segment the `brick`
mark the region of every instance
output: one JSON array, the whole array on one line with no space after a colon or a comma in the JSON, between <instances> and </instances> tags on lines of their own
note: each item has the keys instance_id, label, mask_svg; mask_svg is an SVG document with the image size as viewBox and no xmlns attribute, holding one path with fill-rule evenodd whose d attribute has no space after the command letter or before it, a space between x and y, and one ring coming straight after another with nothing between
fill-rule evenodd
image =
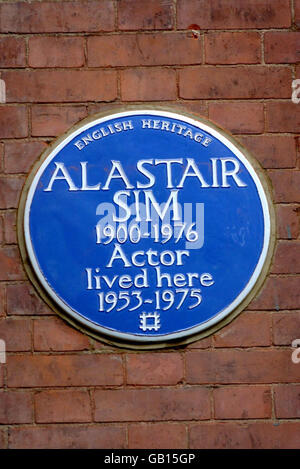
<instances>
[{"instance_id":1,"label":"brick","mask_svg":"<svg viewBox=\"0 0 300 469\"><path fill-rule=\"evenodd\" d=\"M299 107L291 101L286 102L270 102L266 103L266 131L273 132L285 132L298 133L300 124L300 111ZM291 83L291 80L288 81ZM290 94L291 96L291 89Z\"/></svg>"},{"instance_id":2,"label":"brick","mask_svg":"<svg viewBox=\"0 0 300 469\"><path fill-rule=\"evenodd\" d=\"M88 392L80 390L76 391L70 390L52 390L48 391L44 391L40 392L35 395L35 401L36 423L60 423L91 422L91 412L90 397Z\"/></svg>"},{"instance_id":3,"label":"brick","mask_svg":"<svg viewBox=\"0 0 300 469\"><path fill-rule=\"evenodd\" d=\"M283 170L271 170L268 172L272 182L273 188L274 199L276 203L287 202L293 203L295 202L299 202L300 192L300 171L290 170L287 169Z\"/></svg>"},{"instance_id":4,"label":"brick","mask_svg":"<svg viewBox=\"0 0 300 469\"><path fill-rule=\"evenodd\" d=\"M0 391L0 424L10 424L31 423L33 418L33 411L32 398L31 393L27 392L9 391Z\"/></svg>"},{"instance_id":5,"label":"brick","mask_svg":"<svg viewBox=\"0 0 300 469\"><path fill-rule=\"evenodd\" d=\"M38 68L39 67L79 67L83 66L85 61L84 54L84 38L80 37L60 37L50 36L48 37L31 37L29 40L29 51L28 62L30 67Z\"/></svg>"},{"instance_id":6,"label":"brick","mask_svg":"<svg viewBox=\"0 0 300 469\"><path fill-rule=\"evenodd\" d=\"M5 286L2 284L0 284L0 317L1 317L5 316L6 310L6 295Z\"/></svg>"},{"instance_id":7,"label":"brick","mask_svg":"<svg viewBox=\"0 0 300 469\"><path fill-rule=\"evenodd\" d=\"M24 271L23 271L18 249L14 246L6 246L0 250L0 280L10 281L11 280L23 280L25 277Z\"/></svg>"},{"instance_id":8,"label":"brick","mask_svg":"<svg viewBox=\"0 0 300 469\"><path fill-rule=\"evenodd\" d=\"M295 309L299 308L300 300L300 277L273 277L268 279L260 293L247 307L250 310L274 310Z\"/></svg>"},{"instance_id":9,"label":"brick","mask_svg":"<svg viewBox=\"0 0 300 469\"><path fill-rule=\"evenodd\" d=\"M300 58L300 52L299 48L300 38L300 32L267 32L264 39L265 43L264 51L265 59L265 63L295 63L299 62Z\"/></svg>"},{"instance_id":10,"label":"brick","mask_svg":"<svg viewBox=\"0 0 300 469\"><path fill-rule=\"evenodd\" d=\"M2 174L4 167L4 144L2 143L0 143L0 171Z\"/></svg>"},{"instance_id":11,"label":"brick","mask_svg":"<svg viewBox=\"0 0 300 469\"><path fill-rule=\"evenodd\" d=\"M1 4L0 15L0 29L3 33L7 32L28 33L67 32L90 32L111 31L114 27L114 13L112 0L102 0L100 5L98 1L92 1L84 2L78 1L53 3L49 2L33 2L29 4L23 2Z\"/></svg>"},{"instance_id":12,"label":"brick","mask_svg":"<svg viewBox=\"0 0 300 469\"><path fill-rule=\"evenodd\" d=\"M202 63L202 44L200 40L196 40L186 35L186 33L156 33L152 34L129 34L111 35L92 37L88 38L88 65L92 67L101 66L106 67L148 65L153 66L158 65L191 64L198 64Z\"/></svg>"},{"instance_id":13,"label":"brick","mask_svg":"<svg viewBox=\"0 0 300 469\"><path fill-rule=\"evenodd\" d=\"M299 447L300 441L300 422L294 422L279 423L267 422L258 422L246 424L234 423L213 423L202 423L191 426L190 433L190 448L205 449L293 449Z\"/></svg>"},{"instance_id":14,"label":"brick","mask_svg":"<svg viewBox=\"0 0 300 469\"><path fill-rule=\"evenodd\" d=\"M4 68L9 67L26 67L26 47L25 42L23 38L9 37L0 37L0 67Z\"/></svg>"},{"instance_id":15,"label":"brick","mask_svg":"<svg viewBox=\"0 0 300 469\"><path fill-rule=\"evenodd\" d=\"M236 64L240 63L251 64L260 63L261 50L259 33L253 32L209 32L204 36L205 40L205 63L210 64Z\"/></svg>"},{"instance_id":16,"label":"brick","mask_svg":"<svg viewBox=\"0 0 300 469\"><path fill-rule=\"evenodd\" d=\"M215 419L251 419L270 418L272 410L271 389L267 386L228 386L214 389L213 393L214 399Z\"/></svg>"},{"instance_id":17,"label":"brick","mask_svg":"<svg viewBox=\"0 0 300 469\"><path fill-rule=\"evenodd\" d=\"M0 243L1 245L4 241L4 216L0 216ZM4 213L5 215L5 212Z\"/></svg>"},{"instance_id":18,"label":"brick","mask_svg":"<svg viewBox=\"0 0 300 469\"><path fill-rule=\"evenodd\" d=\"M15 71L6 71L2 73L2 78L5 80L7 88L7 102L71 102L94 101L109 101L114 100L117 96L117 91L116 72L107 70L102 71L80 70L33 70L27 71L17 70Z\"/></svg>"},{"instance_id":19,"label":"brick","mask_svg":"<svg viewBox=\"0 0 300 469\"><path fill-rule=\"evenodd\" d=\"M186 429L184 424L170 423L152 423L150 424L131 424L128 428L128 447L131 449L183 449L187 448L187 442Z\"/></svg>"},{"instance_id":20,"label":"brick","mask_svg":"<svg viewBox=\"0 0 300 469\"><path fill-rule=\"evenodd\" d=\"M291 73L289 69L282 67L251 66L237 67L221 67L204 66L197 68L186 68L179 71L179 83L180 97L187 99L243 99L266 98L290 98L291 92L290 84L291 82Z\"/></svg>"},{"instance_id":21,"label":"brick","mask_svg":"<svg viewBox=\"0 0 300 469\"><path fill-rule=\"evenodd\" d=\"M172 0L149 0L146 2L137 2L134 0L118 0L118 11L119 29L124 30L137 30L142 29L146 30L161 29L173 29L173 4Z\"/></svg>"},{"instance_id":22,"label":"brick","mask_svg":"<svg viewBox=\"0 0 300 469\"><path fill-rule=\"evenodd\" d=\"M31 351L31 321L28 319L16 319L8 318L6 319L0 319L0 337L5 340L6 344L6 351Z\"/></svg>"},{"instance_id":23,"label":"brick","mask_svg":"<svg viewBox=\"0 0 300 469\"><path fill-rule=\"evenodd\" d=\"M86 354L82 355L50 355L52 356L38 355L10 356L8 364L8 387L34 387L57 386L87 386L110 385L119 385L123 383L122 362L120 356L105 354Z\"/></svg>"},{"instance_id":24,"label":"brick","mask_svg":"<svg viewBox=\"0 0 300 469\"><path fill-rule=\"evenodd\" d=\"M297 205L276 205L277 219L277 227L278 237L284 239L295 239L299 237L300 231L299 214L299 210Z\"/></svg>"},{"instance_id":25,"label":"brick","mask_svg":"<svg viewBox=\"0 0 300 469\"><path fill-rule=\"evenodd\" d=\"M27 173L30 169L33 164L36 160L47 147L46 143L39 141L35 141L17 142L14 141L10 142L5 142L5 172L10 174Z\"/></svg>"},{"instance_id":26,"label":"brick","mask_svg":"<svg viewBox=\"0 0 300 469\"><path fill-rule=\"evenodd\" d=\"M4 387L4 368L6 368L2 365L1 364L0 371L0 388Z\"/></svg>"},{"instance_id":27,"label":"brick","mask_svg":"<svg viewBox=\"0 0 300 469\"><path fill-rule=\"evenodd\" d=\"M266 346L271 345L271 319L269 313L263 312L265 313L242 313L229 324L214 335L214 347L245 347Z\"/></svg>"},{"instance_id":28,"label":"brick","mask_svg":"<svg viewBox=\"0 0 300 469\"><path fill-rule=\"evenodd\" d=\"M291 24L291 14L289 0L267 0L263 2L259 0L252 0L242 5L234 0L214 0L207 2L204 0L178 0L177 5L177 25L179 29L186 29L192 24L197 24L200 29L224 29L225 26L228 29L235 29L283 27L289 27Z\"/></svg>"},{"instance_id":29,"label":"brick","mask_svg":"<svg viewBox=\"0 0 300 469\"><path fill-rule=\"evenodd\" d=\"M16 215L15 211L5 211L4 214L4 235L5 243L8 244L16 244L17 242L16 229Z\"/></svg>"},{"instance_id":30,"label":"brick","mask_svg":"<svg viewBox=\"0 0 300 469\"><path fill-rule=\"evenodd\" d=\"M294 340L299 338L300 324L300 311L290 312L287 311L282 313L275 313L272 315L273 323L273 341L274 345L285 345L290 346Z\"/></svg>"},{"instance_id":31,"label":"brick","mask_svg":"<svg viewBox=\"0 0 300 469\"><path fill-rule=\"evenodd\" d=\"M145 68L147 69L130 69L121 71L121 90L122 100L127 101L171 100L176 98L177 93L176 88L176 80L175 71L169 69Z\"/></svg>"},{"instance_id":32,"label":"brick","mask_svg":"<svg viewBox=\"0 0 300 469\"><path fill-rule=\"evenodd\" d=\"M189 349L203 349L210 348L212 344L212 336L208 336L210 337L204 337L204 338L191 343L186 347Z\"/></svg>"},{"instance_id":33,"label":"brick","mask_svg":"<svg viewBox=\"0 0 300 469\"><path fill-rule=\"evenodd\" d=\"M256 136L246 136L240 137L241 142L250 150L254 157L258 159L258 160L264 168L294 168L296 164L296 150L295 139L291 136L274 136L258 135Z\"/></svg>"},{"instance_id":34,"label":"brick","mask_svg":"<svg viewBox=\"0 0 300 469\"><path fill-rule=\"evenodd\" d=\"M67 324L60 318L49 318L45 319L39 319L34 321L34 349L37 351L63 351L82 350L89 349L89 340L87 336L76 330L71 326Z\"/></svg>"},{"instance_id":35,"label":"brick","mask_svg":"<svg viewBox=\"0 0 300 469\"><path fill-rule=\"evenodd\" d=\"M12 177L8 178L6 177L0 176L0 208L7 209L12 208L16 208L18 205L20 193L23 185L23 178Z\"/></svg>"},{"instance_id":36,"label":"brick","mask_svg":"<svg viewBox=\"0 0 300 469\"><path fill-rule=\"evenodd\" d=\"M0 449L5 449L7 448L6 439L6 431L4 427L1 431L0 429Z\"/></svg>"},{"instance_id":37,"label":"brick","mask_svg":"<svg viewBox=\"0 0 300 469\"><path fill-rule=\"evenodd\" d=\"M183 361L181 355L173 352L174 353L158 353L136 354L131 354L127 355L126 364L127 362L127 384L138 385L177 385L183 378Z\"/></svg>"},{"instance_id":38,"label":"brick","mask_svg":"<svg viewBox=\"0 0 300 469\"><path fill-rule=\"evenodd\" d=\"M233 133L262 133L264 130L264 112L262 103L248 102L240 102L228 103L218 102L216 103L209 103L209 118L221 126L229 130Z\"/></svg>"},{"instance_id":39,"label":"brick","mask_svg":"<svg viewBox=\"0 0 300 469\"><path fill-rule=\"evenodd\" d=\"M279 385L274 387L275 414L277 418L286 418L284 419L300 418L300 383L295 385Z\"/></svg>"},{"instance_id":40,"label":"brick","mask_svg":"<svg viewBox=\"0 0 300 469\"><path fill-rule=\"evenodd\" d=\"M85 106L62 106L64 107L54 106L37 105L32 107L32 136L57 136L63 133L76 123L86 117L87 113Z\"/></svg>"},{"instance_id":41,"label":"brick","mask_svg":"<svg viewBox=\"0 0 300 469\"><path fill-rule=\"evenodd\" d=\"M295 0L294 5L295 19L295 23L299 28L300 26L300 2L299 0Z\"/></svg>"},{"instance_id":42,"label":"brick","mask_svg":"<svg viewBox=\"0 0 300 469\"><path fill-rule=\"evenodd\" d=\"M14 106L0 105L0 138L20 138L28 136L28 119L26 106ZM0 79L4 79L4 71ZM6 94L8 84L6 82Z\"/></svg>"},{"instance_id":43,"label":"brick","mask_svg":"<svg viewBox=\"0 0 300 469\"><path fill-rule=\"evenodd\" d=\"M117 426L97 425L61 425L39 426L27 426L11 427L9 435L9 447L13 449L105 449L122 449L126 447L126 441L125 428Z\"/></svg>"},{"instance_id":44,"label":"brick","mask_svg":"<svg viewBox=\"0 0 300 469\"><path fill-rule=\"evenodd\" d=\"M7 315L37 315L54 314L46 304L38 297L33 288L29 283L23 283L19 284L7 285Z\"/></svg>"},{"instance_id":45,"label":"brick","mask_svg":"<svg viewBox=\"0 0 300 469\"><path fill-rule=\"evenodd\" d=\"M103 422L124 421L188 420L193 419L201 420L210 418L210 394L208 389L203 387L194 388L178 388L126 389L110 391L111 390L95 390L95 420Z\"/></svg>"},{"instance_id":46,"label":"brick","mask_svg":"<svg viewBox=\"0 0 300 469\"><path fill-rule=\"evenodd\" d=\"M233 384L254 383L252 384L283 382L292 382L299 378L299 367L291 361L291 355L290 350L275 350L271 349L267 350L217 350L209 350L193 351L186 354L186 375L187 383L194 384L204 384L208 383Z\"/></svg>"},{"instance_id":47,"label":"brick","mask_svg":"<svg viewBox=\"0 0 300 469\"><path fill-rule=\"evenodd\" d=\"M284 274L293 273L300 273L300 255L299 257L300 249L300 242L296 241L282 241L278 242L271 270L272 273L286 273Z\"/></svg>"}]
</instances>

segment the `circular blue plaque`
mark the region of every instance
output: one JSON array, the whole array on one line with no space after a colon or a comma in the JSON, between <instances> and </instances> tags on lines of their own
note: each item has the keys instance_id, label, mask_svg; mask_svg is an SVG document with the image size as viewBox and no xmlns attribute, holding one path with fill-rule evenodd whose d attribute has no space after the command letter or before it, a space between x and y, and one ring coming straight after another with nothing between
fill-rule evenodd
<instances>
[{"instance_id":1,"label":"circular blue plaque","mask_svg":"<svg viewBox=\"0 0 300 469\"><path fill-rule=\"evenodd\" d=\"M250 301L265 276L272 247L270 204L259 167L233 139L208 121L159 109L134 109L94 118L79 124L49 149L34 169L24 192L24 243L34 276L51 302L64 316L92 333L112 341L153 345L187 341L209 333L227 322Z\"/></svg>"}]
</instances>

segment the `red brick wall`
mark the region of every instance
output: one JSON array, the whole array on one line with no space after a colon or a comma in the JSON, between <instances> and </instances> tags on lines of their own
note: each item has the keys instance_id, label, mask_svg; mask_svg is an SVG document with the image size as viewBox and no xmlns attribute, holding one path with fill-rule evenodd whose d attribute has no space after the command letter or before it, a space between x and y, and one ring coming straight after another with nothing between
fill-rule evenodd
<instances>
[{"instance_id":1,"label":"red brick wall","mask_svg":"<svg viewBox=\"0 0 300 469\"><path fill-rule=\"evenodd\" d=\"M300 364L291 362L292 341L300 337L300 313L299 198L300 176L296 134L299 129L299 106L291 101L292 80L300 76L296 64L299 48L300 0L125 0L0 2L0 72L6 86L6 103L0 106L0 336L7 344L7 364L0 364L0 447L7 448L162 448L294 448L300 446ZM181 348L154 352L131 352L98 342L68 326L40 300L24 273L18 251L15 228L16 210L21 189L31 165L51 140L88 115L120 104L137 102L158 103L192 111L211 119L235 134L262 164L271 179L278 218L276 251L270 273L260 294L238 318L213 336Z\"/></svg>"}]
</instances>

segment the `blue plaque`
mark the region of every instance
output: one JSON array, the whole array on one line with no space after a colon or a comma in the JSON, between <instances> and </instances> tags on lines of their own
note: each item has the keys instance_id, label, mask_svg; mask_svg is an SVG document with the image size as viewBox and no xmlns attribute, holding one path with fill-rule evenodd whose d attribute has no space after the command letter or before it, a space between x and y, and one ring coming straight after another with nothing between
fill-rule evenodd
<instances>
[{"instance_id":1,"label":"blue plaque","mask_svg":"<svg viewBox=\"0 0 300 469\"><path fill-rule=\"evenodd\" d=\"M210 122L190 116L159 109L131 109L104 116L97 115L77 126L48 149L34 168L23 194L24 247L20 250L29 262L30 277L51 303L64 317L92 334L110 341L150 347L187 342L206 335L225 324L243 309L260 287L266 274L273 246L272 209L262 172L257 163L229 136Z\"/></svg>"}]
</instances>

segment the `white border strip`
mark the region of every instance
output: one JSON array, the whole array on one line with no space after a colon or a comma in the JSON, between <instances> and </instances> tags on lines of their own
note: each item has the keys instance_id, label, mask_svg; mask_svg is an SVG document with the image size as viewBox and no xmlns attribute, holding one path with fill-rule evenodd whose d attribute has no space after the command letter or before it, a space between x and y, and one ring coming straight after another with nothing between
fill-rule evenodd
<instances>
[{"instance_id":1,"label":"white border strip","mask_svg":"<svg viewBox=\"0 0 300 469\"><path fill-rule=\"evenodd\" d=\"M204 123L182 115L171 112L146 109L144 110L136 110L121 112L109 115L90 122L73 132L54 149L43 162L36 174L31 184L27 197L24 213L24 227L26 248L32 265L37 276L40 282L52 299L66 312L77 321L90 329L114 338L133 342L148 343L154 343L178 339L193 335L214 325L219 322L232 312L246 297L254 286L263 268L266 258L269 246L271 231L270 213L266 196L260 180L251 164L239 149L229 140L223 135L213 128ZM31 204L33 199L38 182L44 171L55 156L75 137L91 127L105 122L108 120L142 114L146 115L161 116L182 121L207 132L220 141L236 155L247 169L256 185L262 206L263 210L265 231L264 236L263 248L257 265L248 283L244 289L233 302L222 311L215 316L200 325L179 332L154 336L141 336L134 334L117 332L113 330L99 325L82 317L80 313L72 309L57 296L46 280L41 271L33 249L30 234L30 226L29 221Z\"/></svg>"}]
</instances>

